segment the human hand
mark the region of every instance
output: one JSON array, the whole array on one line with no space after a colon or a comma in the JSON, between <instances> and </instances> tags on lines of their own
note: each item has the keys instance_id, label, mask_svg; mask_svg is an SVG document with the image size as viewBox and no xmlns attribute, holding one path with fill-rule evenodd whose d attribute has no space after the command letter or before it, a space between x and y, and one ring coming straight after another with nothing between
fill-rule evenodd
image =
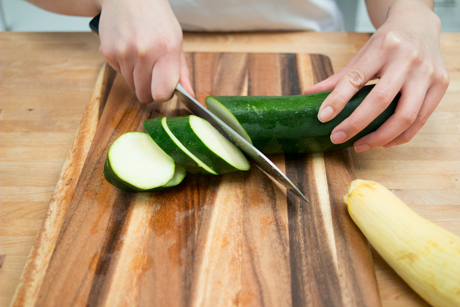
<instances>
[{"instance_id":1,"label":"human hand","mask_svg":"<svg viewBox=\"0 0 460 307\"><path fill-rule=\"evenodd\" d=\"M163 102L170 99L178 82L182 84L187 91L193 95L193 91L189 78L189 73L182 48L182 30L167 0L101 0L101 15L99 24L100 50L110 65L117 71L121 73L130 87L134 90L139 101L143 103L148 103L154 101Z\"/></svg>"},{"instance_id":2,"label":"human hand","mask_svg":"<svg viewBox=\"0 0 460 307\"><path fill-rule=\"evenodd\" d=\"M362 130L386 109L396 95L400 92L401 96L395 112L380 128L356 141L353 145L357 153L381 146L387 148L409 142L426 122L441 100L449 85L449 78L440 53L439 41L440 37L440 20L427 6L417 1L409 0L401 0L394 3L389 12L387 20L377 30L365 45L349 63L336 74L306 90L304 94L326 91L332 91L322 104L318 116L319 121L326 122L337 116L353 95L374 77L380 79L375 87L358 108L332 131L331 140L334 144L344 143Z\"/></svg>"}]
</instances>

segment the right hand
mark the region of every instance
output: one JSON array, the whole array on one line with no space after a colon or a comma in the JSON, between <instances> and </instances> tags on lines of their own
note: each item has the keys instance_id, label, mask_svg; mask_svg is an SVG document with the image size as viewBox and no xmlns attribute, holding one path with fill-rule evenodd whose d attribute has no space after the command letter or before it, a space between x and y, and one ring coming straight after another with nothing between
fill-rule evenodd
<instances>
[{"instance_id":1,"label":"right hand","mask_svg":"<svg viewBox=\"0 0 460 307\"><path fill-rule=\"evenodd\" d=\"M179 81L189 93L193 95L193 91L189 78L189 73L182 48L182 30L167 0L101 0L101 14L99 26L99 33L101 44L99 49L108 62L117 72L121 73L128 84L136 93L138 100L142 103L149 103L153 101L162 102L169 100L173 96L176 85Z\"/></svg>"}]
</instances>

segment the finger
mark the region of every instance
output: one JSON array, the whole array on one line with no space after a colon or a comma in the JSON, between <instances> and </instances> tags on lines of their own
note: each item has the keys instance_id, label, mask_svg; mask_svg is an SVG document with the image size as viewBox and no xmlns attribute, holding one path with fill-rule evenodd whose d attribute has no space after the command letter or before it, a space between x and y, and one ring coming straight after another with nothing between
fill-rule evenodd
<instances>
[{"instance_id":1,"label":"finger","mask_svg":"<svg viewBox=\"0 0 460 307\"><path fill-rule=\"evenodd\" d=\"M336 73L326 79L319 82L304 91L304 94L311 94L319 92L332 91L343 76L353 67L362 60L363 56L365 55L369 48L369 42L359 50L357 54L341 69Z\"/></svg>"},{"instance_id":2,"label":"finger","mask_svg":"<svg viewBox=\"0 0 460 307\"><path fill-rule=\"evenodd\" d=\"M419 80L414 80L409 84L404 86L401 90L401 96L399 100L394 114L375 131L367 135L356 141L353 146L356 152L361 152L382 146L388 143L397 137L413 124L420 110L426 95L429 86L428 82L419 83Z\"/></svg>"},{"instance_id":3,"label":"finger","mask_svg":"<svg viewBox=\"0 0 460 307\"><path fill-rule=\"evenodd\" d=\"M180 71L180 53L176 59L171 56L164 56L157 61L153 67L151 83L151 92L153 100L159 102L164 102L170 100L173 95L176 86L179 81Z\"/></svg>"},{"instance_id":4,"label":"finger","mask_svg":"<svg viewBox=\"0 0 460 307\"><path fill-rule=\"evenodd\" d=\"M393 140L386 144L384 147L387 148L394 146L403 144L409 142L419 131L424 125L432 114L440 102L447 89L447 85L443 86L430 87L426 95L422 106L418 114L416 119L412 125L406 130L401 134Z\"/></svg>"},{"instance_id":5,"label":"finger","mask_svg":"<svg viewBox=\"0 0 460 307\"><path fill-rule=\"evenodd\" d=\"M366 60L359 63L348 70L338 82L336 86L323 102L318 113L318 118L321 122L325 122L329 121L339 114L348 102L371 78L375 76L382 66L384 64L379 62L370 63Z\"/></svg>"},{"instance_id":6,"label":"finger","mask_svg":"<svg viewBox=\"0 0 460 307\"><path fill-rule=\"evenodd\" d=\"M101 44L99 48L99 52L103 55L107 62L113 69L119 73L121 72L121 71L120 67L118 63L113 56L107 54L103 49Z\"/></svg>"},{"instance_id":7,"label":"finger","mask_svg":"<svg viewBox=\"0 0 460 307\"><path fill-rule=\"evenodd\" d=\"M115 58L120 68L121 73L127 83L131 87L134 91L135 89L133 74L135 64L133 60L134 59L132 47L131 49L127 44L120 44L116 47Z\"/></svg>"},{"instance_id":8,"label":"finger","mask_svg":"<svg viewBox=\"0 0 460 307\"><path fill-rule=\"evenodd\" d=\"M152 59L147 58L147 54L141 56L137 64L134 69L133 73L133 77L135 88L136 95L138 99L142 103L149 103L153 101L151 89L152 79L152 71L154 64Z\"/></svg>"},{"instance_id":9,"label":"finger","mask_svg":"<svg viewBox=\"0 0 460 307\"><path fill-rule=\"evenodd\" d=\"M193 88L190 81L190 75L186 60L183 51L181 53L181 65L179 81L186 91L194 97L195 95Z\"/></svg>"},{"instance_id":10,"label":"finger","mask_svg":"<svg viewBox=\"0 0 460 307\"><path fill-rule=\"evenodd\" d=\"M403 85L407 69L404 68L400 71L400 67L394 67L387 72L366 97L364 100L353 113L333 130L331 136L331 141L336 144L342 143L348 140L364 129L366 127L385 110L399 92Z\"/></svg>"},{"instance_id":11,"label":"finger","mask_svg":"<svg viewBox=\"0 0 460 307\"><path fill-rule=\"evenodd\" d=\"M130 63L121 63L120 68L121 73L123 76L125 80L130 87L131 89L135 90L134 80L133 75L134 66L129 64Z\"/></svg>"}]
</instances>

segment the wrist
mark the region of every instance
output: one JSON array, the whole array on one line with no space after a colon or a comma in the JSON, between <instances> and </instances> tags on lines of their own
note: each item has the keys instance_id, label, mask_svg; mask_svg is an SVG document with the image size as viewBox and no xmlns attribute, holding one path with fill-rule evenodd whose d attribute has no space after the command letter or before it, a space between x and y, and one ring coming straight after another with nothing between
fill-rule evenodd
<instances>
[{"instance_id":1,"label":"wrist","mask_svg":"<svg viewBox=\"0 0 460 307\"><path fill-rule=\"evenodd\" d=\"M430 15L434 15L433 11L433 0L366 0L366 4L368 13L371 20L375 28L377 29L385 23L387 22L391 15L398 15L407 16L402 18L409 19L407 15L413 15L417 16L421 10L422 14L426 14L431 11Z\"/></svg>"},{"instance_id":2,"label":"wrist","mask_svg":"<svg viewBox=\"0 0 460 307\"><path fill-rule=\"evenodd\" d=\"M426 24L432 24L437 25L436 30L440 30L441 22L438 16L434 13L433 8L433 0L396 0L388 9L388 10L385 22L395 20L407 20L408 22L415 23L419 21Z\"/></svg>"}]
</instances>

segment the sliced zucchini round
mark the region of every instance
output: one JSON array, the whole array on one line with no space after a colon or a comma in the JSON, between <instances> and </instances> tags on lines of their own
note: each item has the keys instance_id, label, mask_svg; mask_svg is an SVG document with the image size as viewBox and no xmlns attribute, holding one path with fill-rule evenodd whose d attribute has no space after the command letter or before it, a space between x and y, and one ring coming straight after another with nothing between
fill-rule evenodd
<instances>
[{"instance_id":1,"label":"sliced zucchini round","mask_svg":"<svg viewBox=\"0 0 460 307\"><path fill-rule=\"evenodd\" d=\"M227 139L215 128L206 120L194 115L180 117L166 118L167 125L176 138L194 155L219 174L225 174L240 171L246 171L250 169L250 164L247 159L237 146L236 146Z\"/></svg>"},{"instance_id":2,"label":"sliced zucchini round","mask_svg":"<svg viewBox=\"0 0 460 307\"><path fill-rule=\"evenodd\" d=\"M190 152L174 135L169 128L166 121L166 117L158 118L149 119L144 121L144 127L147 132L154 141L169 155L178 163L184 167L189 172L195 174L209 174L218 175L218 173L216 172Z\"/></svg>"},{"instance_id":3,"label":"sliced zucchini round","mask_svg":"<svg viewBox=\"0 0 460 307\"><path fill-rule=\"evenodd\" d=\"M124 190L133 192L146 191L161 187L170 182L175 173L175 161L162 150L152 139L148 134L141 132L128 132L117 138L109 148L106 163L104 169L104 174L108 182Z\"/></svg>"},{"instance_id":4,"label":"sliced zucchini round","mask_svg":"<svg viewBox=\"0 0 460 307\"><path fill-rule=\"evenodd\" d=\"M183 181L186 176L187 172L185 168L180 165L176 162L174 176L171 178L172 179L160 188L167 188L175 186L179 184Z\"/></svg>"}]
</instances>

